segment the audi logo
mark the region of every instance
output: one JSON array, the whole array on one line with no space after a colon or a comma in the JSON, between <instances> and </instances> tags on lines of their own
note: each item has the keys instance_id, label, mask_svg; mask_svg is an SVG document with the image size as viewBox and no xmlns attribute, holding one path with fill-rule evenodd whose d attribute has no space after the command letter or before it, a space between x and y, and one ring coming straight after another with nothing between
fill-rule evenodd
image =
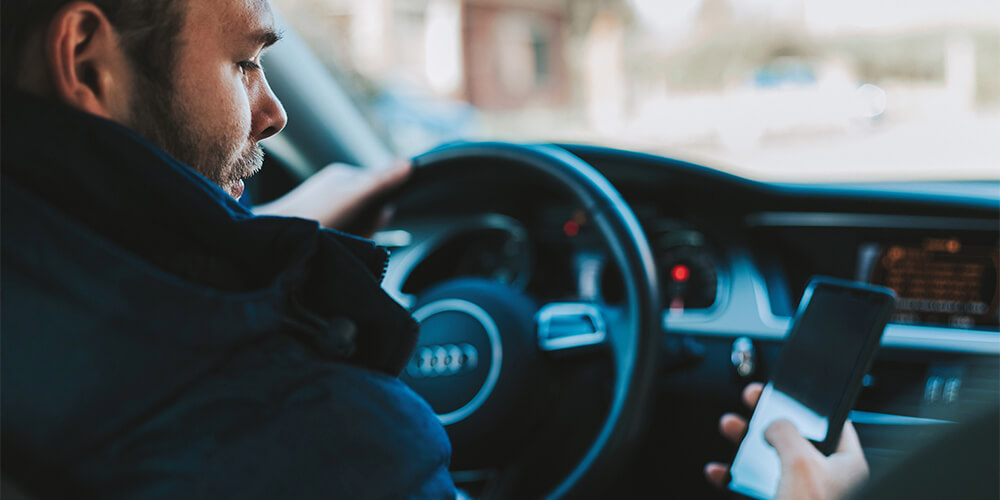
<instances>
[{"instance_id":1,"label":"audi logo","mask_svg":"<svg viewBox=\"0 0 1000 500\"><path fill-rule=\"evenodd\" d=\"M416 350L407 367L407 373L414 378L451 376L459 373L473 370L478 364L478 353L475 347L467 343L459 344L433 345L420 347Z\"/></svg>"}]
</instances>

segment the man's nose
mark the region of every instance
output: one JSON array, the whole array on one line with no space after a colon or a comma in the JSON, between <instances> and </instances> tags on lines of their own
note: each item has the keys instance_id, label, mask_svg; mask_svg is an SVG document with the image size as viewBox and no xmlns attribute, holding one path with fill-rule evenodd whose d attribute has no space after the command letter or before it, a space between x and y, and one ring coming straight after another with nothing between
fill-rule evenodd
<instances>
[{"instance_id":1,"label":"man's nose","mask_svg":"<svg viewBox=\"0 0 1000 500\"><path fill-rule=\"evenodd\" d=\"M252 130L254 139L258 141L265 139L276 134L284 128L287 122L287 115L285 110L266 80L262 78L260 87L259 98L253 114L253 123Z\"/></svg>"}]
</instances>

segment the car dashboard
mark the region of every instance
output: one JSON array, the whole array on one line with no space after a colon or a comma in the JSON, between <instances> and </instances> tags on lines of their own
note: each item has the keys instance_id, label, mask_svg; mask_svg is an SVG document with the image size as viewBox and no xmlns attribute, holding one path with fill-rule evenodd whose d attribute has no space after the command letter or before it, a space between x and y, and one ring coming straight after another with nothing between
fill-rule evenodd
<instances>
[{"instance_id":1,"label":"car dashboard","mask_svg":"<svg viewBox=\"0 0 1000 500\"><path fill-rule=\"evenodd\" d=\"M917 437L931 435L943 425L966 419L985 405L996 405L1000 392L998 312L998 242L1000 238L1000 182L937 182L791 185L750 181L701 166L660 157L588 146L564 146L602 172L630 204L645 232L655 260L662 305L663 363L651 431L636 457L629 483L640 493L648 481L663 480L698 496L711 495L701 478L700 466L710 460L729 460L734 450L717 435L715 423L723 411L741 411L738 394L746 382L767 380L806 283L814 274L886 285L896 290L900 300L852 416L873 469L892 463ZM461 276L478 276L520 288L540 301L591 300L612 304L624 300L620 279L585 210L557 194L512 175L486 178L484 191L471 192L460 182L421 197L400 199L394 225L375 235L376 241L393 249L386 286L404 306L434 284ZM678 427L692 430L678 436Z\"/></svg>"}]
</instances>

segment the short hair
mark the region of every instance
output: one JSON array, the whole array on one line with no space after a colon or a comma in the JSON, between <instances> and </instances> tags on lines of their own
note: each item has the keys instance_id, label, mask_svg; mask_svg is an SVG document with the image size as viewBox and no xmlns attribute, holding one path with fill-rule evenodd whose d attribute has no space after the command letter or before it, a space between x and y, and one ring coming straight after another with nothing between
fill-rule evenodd
<instances>
[{"instance_id":1,"label":"short hair","mask_svg":"<svg viewBox=\"0 0 1000 500\"><path fill-rule=\"evenodd\" d=\"M118 33L129 61L137 72L148 81L169 87L170 78L176 59L178 35L183 25L183 4L188 0L88 0L101 10ZM29 35L37 29L44 29L56 12L72 0L4 0L0 22L2 41L2 79L5 84L14 81L21 65L20 58Z\"/></svg>"}]
</instances>

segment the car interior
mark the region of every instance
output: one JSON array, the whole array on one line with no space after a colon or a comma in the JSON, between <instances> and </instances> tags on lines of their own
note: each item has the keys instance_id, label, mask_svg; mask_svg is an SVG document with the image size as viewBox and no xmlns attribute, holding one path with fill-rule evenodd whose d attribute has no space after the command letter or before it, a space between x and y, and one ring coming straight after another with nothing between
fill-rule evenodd
<instances>
[{"instance_id":1,"label":"car interior","mask_svg":"<svg viewBox=\"0 0 1000 500\"><path fill-rule=\"evenodd\" d=\"M403 187L371 203L394 205L395 218L372 238L392 251L383 288L424 322L416 354L401 378L432 404L453 440L453 479L468 498L516 498L585 496L726 498L706 482L701 471L707 461L729 461L736 450L717 433L718 418L725 412L747 413L738 396L749 381L767 381L806 285L815 274L895 287L900 299L850 418L856 426L874 477L882 477L930 441L997 409L1000 387L1000 338L998 334L998 261L1000 181L926 181L794 183L753 180L680 159L594 145L494 142L449 142L415 157L413 178ZM285 132L266 142L267 165L248 187L256 203L279 197L324 164L340 161L375 169L393 156L340 86L293 30L286 30L286 39L265 56L269 79L291 118ZM979 451L953 447L930 455L947 464L977 456L986 485L996 487L998 445L995 438ZM446 302L486 313L489 332L474 339L478 327L440 319L426 306ZM903 464L894 481L919 484L921 467ZM436 353L467 363L434 371Z\"/></svg>"},{"instance_id":2,"label":"car interior","mask_svg":"<svg viewBox=\"0 0 1000 500\"><path fill-rule=\"evenodd\" d=\"M728 411L750 416L739 395L749 382L768 382L806 287L815 275L890 287L897 293L896 308L849 418L858 432L873 478L859 498L999 498L1000 479L1000 180L880 180L792 182L751 178L687 158L588 143L490 139L446 141L410 156L414 172L404 185L369 201L359 219L371 218L385 205L393 206L393 219L369 237L391 251L382 287L421 323L421 336L401 379L429 403L448 433L453 449L451 472L461 498L733 498L704 479L705 463L732 461L736 448L719 434L719 417ZM341 74L334 74L292 25L282 24L284 38L263 56L268 80L290 117L285 130L262 143L267 153L263 170L247 181L247 200L260 204L277 199L332 162L376 170L401 155L357 105ZM4 475L3 491L11 498L28 498Z\"/></svg>"}]
</instances>

